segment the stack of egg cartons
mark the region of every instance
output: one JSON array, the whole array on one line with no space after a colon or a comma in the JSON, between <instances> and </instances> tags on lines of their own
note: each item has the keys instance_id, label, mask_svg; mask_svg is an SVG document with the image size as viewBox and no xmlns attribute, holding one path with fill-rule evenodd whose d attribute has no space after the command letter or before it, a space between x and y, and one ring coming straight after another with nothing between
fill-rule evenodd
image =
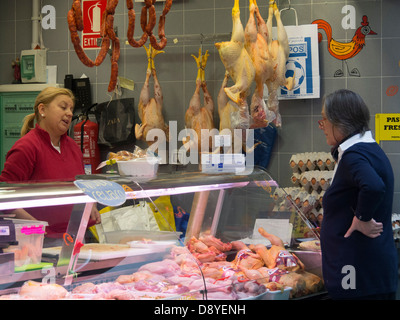
<instances>
[{"instance_id":1,"label":"stack of egg cartons","mask_svg":"<svg viewBox=\"0 0 400 320\"><path fill-rule=\"evenodd\" d=\"M276 191L275 200L275 210L280 211L288 210L294 203L313 224L319 225L323 218L322 199L324 193L330 185L332 179L335 162L330 153L326 152L306 152L292 155L290 159L289 164L292 170L292 175L291 179L293 187L286 188L282 188L283 191ZM292 201L288 200L289 197Z\"/></svg>"}]
</instances>

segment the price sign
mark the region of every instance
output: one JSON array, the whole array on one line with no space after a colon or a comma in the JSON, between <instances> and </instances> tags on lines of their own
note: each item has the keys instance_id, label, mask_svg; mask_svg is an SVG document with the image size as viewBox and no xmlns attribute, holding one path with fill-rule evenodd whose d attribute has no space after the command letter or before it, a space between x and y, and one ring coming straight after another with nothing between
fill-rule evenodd
<instances>
[{"instance_id":1,"label":"price sign","mask_svg":"<svg viewBox=\"0 0 400 320\"><path fill-rule=\"evenodd\" d=\"M117 206L121 205L125 202L126 198L125 191L123 187L117 183L111 181L103 180L77 180L73 183L86 194L92 198L97 202L107 206Z\"/></svg>"},{"instance_id":2,"label":"price sign","mask_svg":"<svg viewBox=\"0 0 400 320\"><path fill-rule=\"evenodd\" d=\"M400 141L400 114L385 114L375 114L375 139L378 143L383 140L390 141Z\"/></svg>"}]
</instances>

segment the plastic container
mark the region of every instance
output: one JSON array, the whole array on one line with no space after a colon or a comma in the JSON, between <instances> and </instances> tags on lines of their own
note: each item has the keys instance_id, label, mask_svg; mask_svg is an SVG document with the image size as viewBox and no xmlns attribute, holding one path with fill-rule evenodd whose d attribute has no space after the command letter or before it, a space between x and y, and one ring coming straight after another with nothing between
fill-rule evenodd
<instances>
[{"instance_id":1,"label":"plastic container","mask_svg":"<svg viewBox=\"0 0 400 320\"><path fill-rule=\"evenodd\" d=\"M18 245L12 245L7 248L3 249L5 253L6 252L14 252L14 257L15 267L19 267L24 266L31 264L39 264L41 260L45 228L49 224L44 221L27 220L17 219L11 219L15 225L16 241L18 241Z\"/></svg>"},{"instance_id":2,"label":"plastic container","mask_svg":"<svg viewBox=\"0 0 400 320\"><path fill-rule=\"evenodd\" d=\"M122 231L113 231L104 233L105 237L107 243L111 243L118 244L118 243L125 244L131 241L139 241L143 239L150 239L154 241L167 241L178 240L178 239L182 233L180 232L158 231L129 230L124 230Z\"/></svg>"},{"instance_id":3,"label":"plastic container","mask_svg":"<svg viewBox=\"0 0 400 320\"><path fill-rule=\"evenodd\" d=\"M288 300L290 295L290 291L293 289L291 287L287 287L283 290L272 291L268 290L263 294L261 300Z\"/></svg>"},{"instance_id":4,"label":"plastic container","mask_svg":"<svg viewBox=\"0 0 400 320\"><path fill-rule=\"evenodd\" d=\"M139 158L131 160L123 161L117 161L118 169L120 174L123 175L131 176L134 178L149 179L155 177L157 174L159 162L159 159L155 157L148 157L144 158Z\"/></svg>"}]
</instances>

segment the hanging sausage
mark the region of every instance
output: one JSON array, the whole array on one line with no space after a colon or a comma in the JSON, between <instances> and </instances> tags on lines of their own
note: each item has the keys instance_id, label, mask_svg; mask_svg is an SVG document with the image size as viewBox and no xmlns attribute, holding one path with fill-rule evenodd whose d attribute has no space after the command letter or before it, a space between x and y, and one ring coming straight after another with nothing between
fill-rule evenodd
<instances>
[{"instance_id":1,"label":"hanging sausage","mask_svg":"<svg viewBox=\"0 0 400 320\"><path fill-rule=\"evenodd\" d=\"M111 42L112 44L111 69L110 80L108 90L110 92L114 91L117 83L118 73L118 62L120 54L120 42L114 31L114 19L115 9L118 4L118 0L108 0L107 5L102 17L100 34L102 38L102 42L100 51L94 62L85 53L82 47L78 31L83 31L83 22L81 4L81 0L74 0L71 8L68 13L68 23L71 36L71 40L78 57L84 65L90 67L99 66L104 60L107 54ZM144 45L150 37L151 47L157 50L161 50L166 46L167 42L165 35L165 18L172 5L172 0L166 0L163 11L159 19L158 34L160 41L157 43L157 38L152 34L156 23L156 13L154 4L157 0L145 0L145 5L142 9L141 14L141 26L143 33L141 37L137 42L134 38L135 24L136 15L133 7L133 0L127 0L127 4L129 20L127 35L129 44L134 47L140 47Z\"/></svg>"},{"instance_id":2,"label":"hanging sausage","mask_svg":"<svg viewBox=\"0 0 400 320\"><path fill-rule=\"evenodd\" d=\"M68 23L71 36L71 40L78 57L83 64L89 67L99 66L104 60L107 54L111 41L112 43L111 70L111 75L108 90L110 92L114 91L117 82L118 72L118 63L120 52L120 43L114 31L114 25L113 27L115 9L118 3L118 0L108 0L106 9L103 14L100 34L102 38L102 43L100 51L94 62L89 58L83 50L78 32L83 30L83 22L81 6L81 0L74 0L72 7L68 13Z\"/></svg>"},{"instance_id":3,"label":"hanging sausage","mask_svg":"<svg viewBox=\"0 0 400 320\"><path fill-rule=\"evenodd\" d=\"M166 0L163 11L160 17L158 27L158 35L160 40L158 43L156 38L153 33L154 28L156 23L156 13L155 9L154 4L157 0L145 0L145 5L142 9L141 14L141 26L143 33L140 39L137 41L133 38L135 29L135 19L136 15L133 6L133 0L127 0L127 4L129 20L128 30L127 35L129 44L133 47L140 47L144 45L150 36L150 42L152 47L157 50L161 50L166 47L167 41L165 34L165 20L168 13L172 5L172 0Z\"/></svg>"}]
</instances>

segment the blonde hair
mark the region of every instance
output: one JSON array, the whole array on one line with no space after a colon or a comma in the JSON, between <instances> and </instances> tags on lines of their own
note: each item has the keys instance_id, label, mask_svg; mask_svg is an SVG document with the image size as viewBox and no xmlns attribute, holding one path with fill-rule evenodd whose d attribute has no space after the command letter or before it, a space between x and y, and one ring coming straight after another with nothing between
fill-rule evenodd
<instances>
[{"instance_id":1,"label":"blonde hair","mask_svg":"<svg viewBox=\"0 0 400 320\"><path fill-rule=\"evenodd\" d=\"M28 133L32 129L34 128L34 121L39 122L40 119L39 114L38 106L41 104L47 105L51 103L57 96L62 95L66 95L70 97L75 104L75 99L74 95L71 90L65 88L47 87L40 92L36 98L34 106L34 113L25 116L23 124L21 131L21 137Z\"/></svg>"}]
</instances>

